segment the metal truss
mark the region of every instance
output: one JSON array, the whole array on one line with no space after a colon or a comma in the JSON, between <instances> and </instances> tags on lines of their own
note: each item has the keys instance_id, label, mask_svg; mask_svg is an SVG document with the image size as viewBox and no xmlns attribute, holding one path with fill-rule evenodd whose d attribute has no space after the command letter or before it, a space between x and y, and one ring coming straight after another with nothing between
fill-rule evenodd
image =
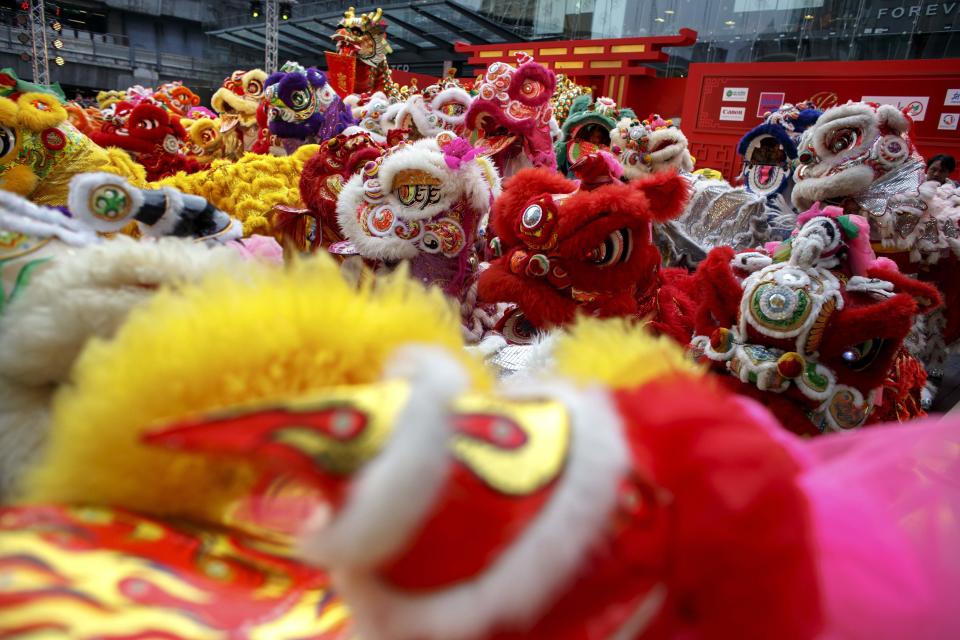
<instances>
[{"instance_id":1,"label":"metal truss","mask_svg":"<svg viewBox=\"0 0 960 640\"><path fill-rule=\"evenodd\" d=\"M45 14L43 0L30 0L30 8L29 12L32 42L32 59L33 81L38 84L49 84L50 80L47 43Z\"/></svg>"}]
</instances>

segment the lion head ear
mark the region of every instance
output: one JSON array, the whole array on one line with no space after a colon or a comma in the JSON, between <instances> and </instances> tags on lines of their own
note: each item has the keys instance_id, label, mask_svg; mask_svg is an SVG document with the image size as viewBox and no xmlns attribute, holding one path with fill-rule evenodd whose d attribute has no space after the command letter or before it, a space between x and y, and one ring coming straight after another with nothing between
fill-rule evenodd
<instances>
[{"instance_id":1,"label":"lion head ear","mask_svg":"<svg viewBox=\"0 0 960 640\"><path fill-rule=\"evenodd\" d=\"M909 131L911 124L911 120L903 111L892 105L888 105L884 104L879 106L876 111L881 126L885 125L896 134L903 134Z\"/></svg>"},{"instance_id":2,"label":"lion head ear","mask_svg":"<svg viewBox=\"0 0 960 640\"><path fill-rule=\"evenodd\" d=\"M572 101L568 114L568 118L573 115L587 110L593 102L593 97L589 94L581 94Z\"/></svg>"},{"instance_id":3,"label":"lion head ear","mask_svg":"<svg viewBox=\"0 0 960 640\"><path fill-rule=\"evenodd\" d=\"M36 92L30 92L20 96L17 101L17 106L19 107L18 120L22 126L36 132L40 132L58 125L67 120L67 112L56 98L48 94Z\"/></svg>"},{"instance_id":4,"label":"lion head ear","mask_svg":"<svg viewBox=\"0 0 960 640\"><path fill-rule=\"evenodd\" d=\"M639 191L646 197L650 204L649 216L655 221L662 222L678 217L684 210L689 196L689 186L686 180L675 172L669 171L656 173L647 178L630 181L630 186Z\"/></svg>"}]
</instances>

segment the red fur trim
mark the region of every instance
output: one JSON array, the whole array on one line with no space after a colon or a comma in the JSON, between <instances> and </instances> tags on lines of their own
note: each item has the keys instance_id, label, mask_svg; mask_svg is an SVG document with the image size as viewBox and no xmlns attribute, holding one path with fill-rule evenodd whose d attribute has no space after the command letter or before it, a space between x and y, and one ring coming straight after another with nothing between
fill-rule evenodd
<instances>
[{"instance_id":1,"label":"red fur trim","mask_svg":"<svg viewBox=\"0 0 960 640\"><path fill-rule=\"evenodd\" d=\"M742 287L729 264L736 254L731 247L718 247L710 251L705 260L699 264L694 277L695 291L698 302L695 320L695 334L708 336L718 327L728 328L735 325L742 295Z\"/></svg>"},{"instance_id":2,"label":"red fur trim","mask_svg":"<svg viewBox=\"0 0 960 640\"><path fill-rule=\"evenodd\" d=\"M154 142L133 137L119 135L102 131L95 131L90 134L91 139L98 145L102 147L117 147L129 152L140 154L146 154L152 152L156 146Z\"/></svg>"},{"instance_id":3,"label":"red fur trim","mask_svg":"<svg viewBox=\"0 0 960 640\"><path fill-rule=\"evenodd\" d=\"M187 132L183 125L178 117L174 116L175 117L170 118L169 124L175 136L184 141L187 137Z\"/></svg>"},{"instance_id":4,"label":"red fur trim","mask_svg":"<svg viewBox=\"0 0 960 640\"><path fill-rule=\"evenodd\" d=\"M894 284L896 291L908 294L914 298L921 313L929 313L942 305L942 297L936 287L901 273L897 270L879 267L872 267L867 270L867 277L882 279Z\"/></svg>"},{"instance_id":5,"label":"red fur trim","mask_svg":"<svg viewBox=\"0 0 960 640\"><path fill-rule=\"evenodd\" d=\"M694 279L685 269L676 268L661 270L661 284L656 294L657 305L651 326L660 334L669 336L683 346L689 344L693 334L696 305L688 293L689 285Z\"/></svg>"},{"instance_id":6,"label":"red fur trim","mask_svg":"<svg viewBox=\"0 0 960 640\"><path fill-rule=\"evenodd\" d=\"M669 495L669 502L654 507L649 517L654 524L664 518L671 524L664 534L671 548L683 551L669 555L666 588L671 595L665 615L683 621L683 636L707 638L731 637L731 628L739 638L778 638L794 640L819 636L822 626L821 601L812 523L805 495L798 482L803 467L754 415L762 416L763 407L753 407L756 414L745 411L744 403L708 380L677 377L616 394L618 408L627 421L625 433L640 468L635 472Z\"/></svg>"},{"instance_id":7,"label":"red fur trim","mask_svg":"<svg viewBox=\"0 0 960 640\"><path fill-rule=\"evenodd\" d=\"M857 293L844 295L844 308L834 313L824 330L819 348L820 362L829 367L837 373L838 382L858 388L864 393L881 385L899 348L913 324L913 318L917 311L917 306L912 297L906 294L898 294L886 300L878 301L869 296ZM854 371L842 357L842 353L852 347L877 339L883 340L883 344L869 366L861 371Z\"/></svg>"},{"instance_id":8,"label":"red fur trim","mask_svg":"<svg viewBox=\"0 0 960 640\"><path fill-rule=\"evenodd\" d=\"M663 222L675 218L680 215L683 211L689 196L689 187L687 181L673 171L655 173L647 178L631 181L629 186L644 194L650 205L647 213L654 221Z\"/></svg>"},{"instance_id":9,"label":"red fur trim","mask_svg":"<svg viewBox=\"0 0 960 640\"><path fill-rule=\"evenodd\" d=\"M148 181L155 181L173 175L178 172L193 173L203 168L193 157L188 157L181 154L170 154L163 152L156 152L140 155L137 159L146 169Z\"/></svg>"},{"instance_id":10,"label":"red fur trim","mask_svg":"<svg viewBox=\"0 0 960 640\"><path fill-rule=\"evenodd\" d=\"M302 202L314 212L318 213L325 209L328 202L321 194L321 180L326 178L328 170L325 164L322 150L313 156L304 164L299 183L299 188Z\"/></svg>"},{"instance_id":11,"label":"red fur trim","mask_svg":"<svg viewBox=\"0 0 960 640\"><path fill-rule=\"evenodd\" d=\"M510 272L505 259L494 263L480 275L478 282L478 299L483 302L491 303L502 302L513 302L518 304L526 317L534 326L540 328L561 325L572 320L575 314L577 306L573 300L562 296L546 282L522 278Z\"/></svg>"}]
</instances>

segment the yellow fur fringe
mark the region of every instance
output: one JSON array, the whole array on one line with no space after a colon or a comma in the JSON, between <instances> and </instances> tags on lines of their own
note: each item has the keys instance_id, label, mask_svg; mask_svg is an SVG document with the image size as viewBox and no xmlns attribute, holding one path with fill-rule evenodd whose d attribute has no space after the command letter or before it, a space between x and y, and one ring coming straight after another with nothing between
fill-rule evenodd
<instances>
[{"instance_id":1,"label":"yellow fur fringe","mask_svg":"<svg viewBox=\"0 0 960 640\"><path fill-rule=\"evenodd\" d=\"M147 187L146 171L143 166L132 159L129 154L121 149L114 147L105 148L108 158L108 163L101 167L100 171L112 173L123 176L133 185L142 188Z\"/></svg>"},{"instance_id":2,"label":"yellow fur fringe","mask_svg":"<svg viewBox=\"0 0 960 640\"><path fill-rule=\"evenodd\" d=\"M5 172L0 175L0 189L12 192L24 197L29 197L36 187L38 182L37 177L26 165L14 165Z\"/></svg>"},{"instance_id":3,"label":"yellow fur fringe","mask_svg":"<svg viewBox=\"0 0 960 640\"><path fill-rule=\"evenodd\" d=\"M558 373L569 377L581 383L599 383L622 389L633 387L673 374L702 375L703 369L687 357L683 349L668 337L655 337L636 324L620 319L601 320L581 316L570 330L559 338L553 353Z\"/></svg>"},{"instance_id":4,"label":"yellow fur fringe","mask_svg":"<svg viewBox=\"0 0 960 640\"><path fill-rule=\"evenodd\" d=\"M17 101L19 109L18 119L21 125L35 132L40 132L48 128L54 127L67 119L67 112L55 97L48 94L36 92L29 92L20 96Z\"/></svg>"},{"instance_id":5,"label":"yellow fur fringe","mask_svg":"<svg viewBox=\"0 0 960 640\"><path fill-rule=\"evenodd\" d=\"M331 385L374 381L398 345L422 342L443 347L462 360L480 388L491 384L481 364L468 359L462 344L458 318L439 291L426 291L404 273L358 290L344 281L330 257L319 256L296 262L288 269L248 262L240 272L211 274L205 281L176 292L161 291L149 303L134 311L112 341L92 341L73 369L74 385L66 385L54 401L50 440L44 460L28 474L24 488L28 501L114 505L154 515L219 521L230 503L249 490L255 474L244 463L177 453L142 445L138 438L144 432L214 410L279 399Z\"/></svg>"},{"instance_id":6,"label":"yellow fur fringe","mask_svg":"<svg viewBox=\"0 0 960 640\"><path fill-rule=\"evenodd\" d=\"M245 235L259 234L270 235L272 228L268 218L274 206L280 204L296 207L300 205L299 179L305 162L317 152L319 145L303 145L292 156L280 157L248 153L235 162L228 160L218 160L211 163L210 168L193 174L180 173L156 182L154 186L169 185L185 192L203 197L222 210L242 221Z\"/></svg>"},{"instance_id":7,"label":"yellow fur fringe","mask_svg":"<svg viewBox=\"0 0 960 640\"><path fill-rule=\"evenodd\" d=\"M0 125L14 128L18 125L17 116L19 109L15 102L5 97L0 97Z\"/></svg>"}]
</instances>

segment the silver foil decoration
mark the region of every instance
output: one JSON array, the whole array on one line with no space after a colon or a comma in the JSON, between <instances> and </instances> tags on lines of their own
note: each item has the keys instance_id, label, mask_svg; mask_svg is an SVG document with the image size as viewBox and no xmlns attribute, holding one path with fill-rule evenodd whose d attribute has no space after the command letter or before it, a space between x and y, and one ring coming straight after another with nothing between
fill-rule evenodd
<instances>
[{"instance_id":1,"label":"silver foil decoration","mask_svg":"<svg viewBox=\"0 0 960 640\"><path fill-rule=\"evenodd\" d=\"M734 187L725 181L706 178L702 175L683 173L691 188L691 197L684 212L676 221L676 226L685 236L693 241L705 252L716 246L732 246L736 251L756 248L771 240L783 240L794 228L796 217L784 201L779 209L766 197L752 193L741 187Z\"/></svg>"},{"instance_id":2,"label":"silver foil decoration","mask_svg":"<svg viewBox=\"0 0 960 640\"><path fill-rule=\"evenodd\" d=\"M880 217L884 215L888 208L888 201L895 195L915 192L925 179L925 164L921 159L914 157L907 161L899 167L889 172L874 182L863 192L854 196L859 205L873 216ZM926 209L926 204L918 200L922 205L917 208Z\"/></svg>"}]
</instances>

